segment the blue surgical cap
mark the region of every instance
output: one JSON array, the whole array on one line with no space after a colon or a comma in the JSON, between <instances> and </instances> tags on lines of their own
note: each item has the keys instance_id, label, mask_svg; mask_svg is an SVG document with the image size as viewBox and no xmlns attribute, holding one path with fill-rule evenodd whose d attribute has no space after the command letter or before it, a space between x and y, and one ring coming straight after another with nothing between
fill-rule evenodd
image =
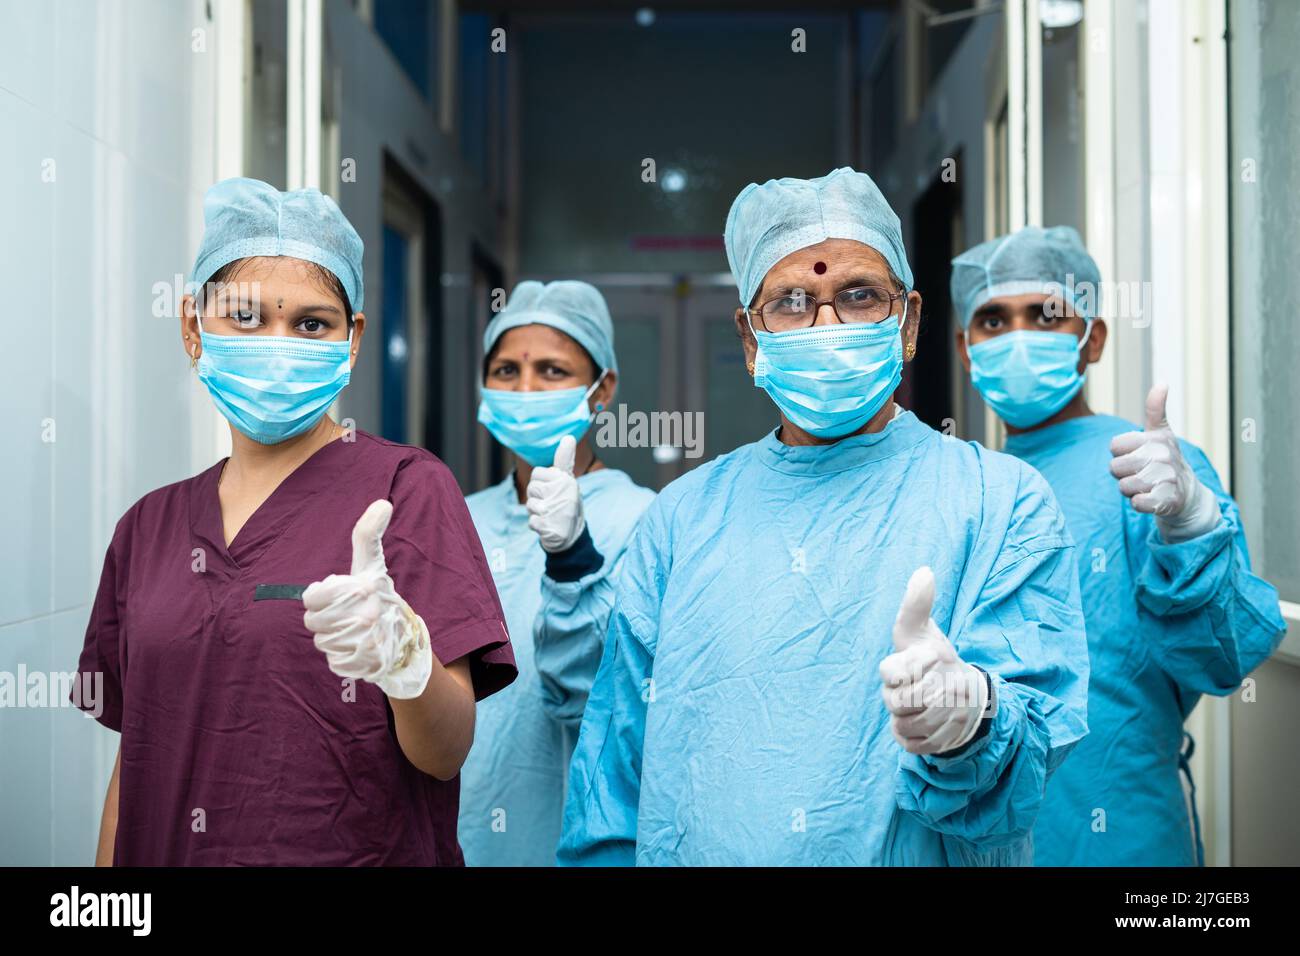
<instances>
[{"instance_id":1,"label":"blue surgical cap","mask_svg":"<svg viewBox=\"0 0 1300 956\"><path fill-rule=\"evenodd\" d=\"M976 310L992 298L1032 293L1060 296L1070 302L1079 315L1087 319L1095 318L1101 278L1097 265L1087 251L1078 232L1070 226L1045 227L1027 226L1016 232L981 243L952 260L951 297L963 328L967 328Z\"/></svg>"},{"instance_id":2,"label":"blue surgical cap","mask_svg":"<svg viewBox=\"0 0 1300 956\"><path fill-rule=\"evenodd\" d=\"M788 254L832 238L855 240L870 246L883 256L895 276L910 290L913 280L902 238L899 219L870 177L845 166L817 179L784 178L746 186L732 204L725 227L725 242L729 265L738 286L742 307L750 307L769 270Z\"/></svg>"},{"instance_id":3,"label":"blue surgical cap","mask_svg":"<svg viewBox=\"0 0 1300 956\"><path fill-rule=\"evenodd\" d=\"M582 281L566 280L543 283L530 280L519 283L512 292L506 305L489 323L484 334L484 354L490 354L498 339L508 330L525 325L538 324L549 326L568 335L582 346L601 369L618 370L614 347L613 326L604 297L594 286Z\"/></svg>"},{"instance_id":4,"label":"blue surgical cap","mask_svg":"<svg viewBox=\"0 0 1300 956\"><path fill-rule=\"evenodd\" d=\"M363 241L332 199L313 187L284 193L262 181L246 178L230 178L210 186L204 198L204 231L190 281L201 287L222 267L241 258L260 256L285 256L310 261L330 271L340 282L355 313L363 310Z\"/></svg>"}]
</instances>

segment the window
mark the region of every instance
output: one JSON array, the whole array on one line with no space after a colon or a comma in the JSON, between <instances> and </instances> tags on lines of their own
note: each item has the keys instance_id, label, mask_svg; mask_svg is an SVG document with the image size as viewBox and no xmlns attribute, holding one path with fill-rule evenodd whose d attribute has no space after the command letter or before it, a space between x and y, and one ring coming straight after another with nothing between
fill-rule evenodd
<instances>
[{"instance_id":1,"label":"window","mask_svg":"<svg viewBox=\"0 0 1300 956\"><path fill-rule=\"evenodd\" d=\"M1240 504L1255 569L1277 587L1284 601L1300 602L1300 505L1295 490L1300 470L1300 420L1300 324L1295 321L1296 302L1300 302L1300 277L1294 255L1300 240L1300 126L1294 120L1300 110L1300 65L1294 53L1300 46L1300 5L1290 0L1233 0L1229 9L1229 55L1232 396L1234 494Z\"/></svg>"},{"instance_id":2,"label":"window","mask_svg":"<svg viewBox=\"0 0 1300 956\"><path fill-rule=\"evenodd\" d=\"M245 113L244 158L244 175L265 181L279 189L288 189L287 140L288 136L287 97L288 24L285 3L273 0L255 0L251 8L252 15L251 80L247 109Z\"/></svg>"},{"instance_id":3,"label":"window","mask_svg":"<svg viewBox=\"0 0 1300 956\"><path fill-rule=\"evenodd\" d=\"M397 61L427 100L431 87L430 73L431 24L434 20L431 4L425 0L373 0L373 27L393 54Z\"/></svg>"}]
</instances>

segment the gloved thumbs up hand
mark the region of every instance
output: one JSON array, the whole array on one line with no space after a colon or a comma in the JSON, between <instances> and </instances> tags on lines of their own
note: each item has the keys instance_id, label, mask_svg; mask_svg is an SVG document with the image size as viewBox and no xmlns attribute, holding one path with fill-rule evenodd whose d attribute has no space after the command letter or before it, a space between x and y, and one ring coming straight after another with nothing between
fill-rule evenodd
<instances>
[{"instance_id":1,"label":"gloved thumbs up hand","mask_svg":"<svg viewBox=\"0 0 1300 956\"><path fill-rule=\"evenodd\" d=\"M982 671L962 661L950 641L931 618L936 583L930 567L921 567L911 575L892 630L895 652L881 661L882 696L891 717L891 730L897 741L911 754L939 754L961 747L974 735L988 702L988 684Z\"/></svg>"},{"instance_id":2,"label":"gloved thumbs up hand","mask_svg":"<svg viewBox=\"0 0 1300 956\"><path fill-rule=\"evenodd\" d=\"M423 621L396 592L386 568L382 540L394 510L390 501L378 500L369 505L352 530L352 566L349 574L333 574L309 586L303 593L304 623L313 632L315 645L323 652L332 671L342 677L364 679L376 684L390 697L404 700L421 696L432 672L432 653L427 629Z\"/></svg>"},{"instance_id":3,"label":"gloved thumbs up hand","mask_svg":"<svg viewBox=\"0 0 1300 956\"><path fill-rule=\"evenodd\" d=\"M579 487L574 472L576 441L572 436L565 436L559 443L552 466L534 468L527 488L526 507L529 514L529 527L538 534L542 548L550 554L567 550L577 541L585 527L585 519Z\"/></svg>"},{"instance_id":4,"label":"gloved thumbs up hand","mask_svg":"<svg viewBox=\"0 0 1300 956\"><path fill-rule=\"evenodd\" d=\"M1157 525L1164 540L1171 543L1190 539L1213 529L1221 519L1218 503L1214 493L1198 479L1183 456L1176 436L1168 424L1166 409L1169 387L1161 382L1152 388L1146 399L1145 429L1121 434L1112 439L1110 447L1113 458L1110 467L1122 493L1129 498L1135 510L1156 516Z\"/></svg>"}]
</instances>

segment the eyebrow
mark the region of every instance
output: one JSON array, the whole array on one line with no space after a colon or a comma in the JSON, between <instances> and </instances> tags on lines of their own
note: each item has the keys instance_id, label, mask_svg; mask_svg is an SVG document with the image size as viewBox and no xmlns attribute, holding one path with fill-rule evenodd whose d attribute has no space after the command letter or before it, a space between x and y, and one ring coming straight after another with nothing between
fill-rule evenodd
<instances>
[{"instance_id":1,"label":"eyebrow","mask_svg":"<svg viewBox=\"0 0 1300 956\"><path fill-rule=\"evenodd\" d=\"M520 365L525 364L533 365L544 364L551 364L569 366L574 365L578 360L574 358L543 353L539 355L530 355L522 359L498 354L493 357L490 364L505 363Z\"/></svg>"},{"instance_id":2,"label":"eyebrow","mask_svg":"<svg viewBox=\"0 0 1300 956\"><path fill-rule=\"evenodd\" d=\"M217 306L240 309L254 309L254 304L242 296L237 297L232 293L218 294L215 301ZM343 316L343 310L336 305L325 303L315 303L295 310L300 313L326 312L339 316ZM256 305L260 306L260 302Z\"/></svg>"},{"instance_id":3,"label":"eyebrow","mask_svg":"<svg viewBox=\"0 0 1300 956\"><path fill-rule=\"evenodd\" d=\"M864 275L850 278L836 284L837 290L839 291L862 286L878 286L888 288L891 283L888 277ZM806 290L807 286L798 286L782 285L769 290L768 296L778 296L800 289Z\"/></svg>"}]
</instances>

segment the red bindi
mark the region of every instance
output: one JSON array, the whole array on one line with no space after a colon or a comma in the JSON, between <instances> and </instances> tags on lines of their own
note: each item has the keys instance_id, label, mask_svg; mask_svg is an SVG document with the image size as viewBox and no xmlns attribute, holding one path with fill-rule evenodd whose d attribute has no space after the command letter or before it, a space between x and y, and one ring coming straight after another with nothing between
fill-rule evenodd
<instances>
[{"instance_id":1,"label":"red bindi","mask_svg":"<svg viewBox=\"0 0 1300 956\"><path fill-rule=\"evenodd\" d=\"M820 275L825 273L827 268L826 264L818 260L813 267L816 274Z\"/></svg>"}]
</instances>

